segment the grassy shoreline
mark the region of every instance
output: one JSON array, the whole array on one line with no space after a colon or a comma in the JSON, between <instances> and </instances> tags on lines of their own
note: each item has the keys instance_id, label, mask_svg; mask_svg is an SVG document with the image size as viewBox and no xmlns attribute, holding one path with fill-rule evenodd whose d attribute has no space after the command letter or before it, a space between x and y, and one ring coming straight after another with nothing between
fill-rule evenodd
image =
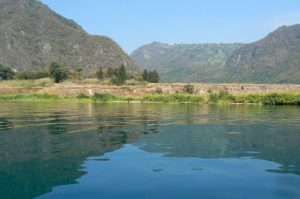
<instances>
[{"instance_id":1,"label":"grassy shoreline","mask_svg":"<svg viewBox=\"0 0 300 199\"><path fill-rule=\"evenodd\" d=\"M175 94L154 94L150 95L129 97L125 96L120 96L112 95L108 93L96 93L92 96L81 94L76 97L63 97L56 95L52 95L44 93L11 94L5 95L0 95L0 101L15 101L38 102L95 102L102 103L123 102L134 103L132 102L145 103L162 103L166 104L175 103L182 103L205 104L250 104L273 105L300 105L300 93L282 93L260 94L253 94L233 95L229 93L221 91L221 92L207 95L209 96L201 95L193 95L177 93Z\"/></svg>"}]
</instances>

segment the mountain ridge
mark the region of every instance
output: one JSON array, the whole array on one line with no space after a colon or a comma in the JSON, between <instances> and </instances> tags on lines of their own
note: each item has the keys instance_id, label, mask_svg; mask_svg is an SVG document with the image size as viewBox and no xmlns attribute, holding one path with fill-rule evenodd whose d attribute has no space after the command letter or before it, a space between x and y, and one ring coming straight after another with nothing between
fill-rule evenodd
<instances>
[{"instance_id":1,"label":"mountain ridge","mask_svg":"<svg viewBox=\"0 0 300 199\"><path fill-rule=\"evenodd\" d=\"M74 69L80 66L84 67L87 73L92 74L100 67L117 67L123 64L131 71L137 71L140 69L121 48L110 38L106 36L90 35L79 25L72 20L65 18L53 11L46 5L39 1L35 0L0 0L0 63L11 67L18 70L24 70L45 68L49 66L51 62L56 61L61 62L69 67Z\"/></svg>"},{"instance_id":2,"label":"mountain ridge","mask_svg":"<svg viewBox=\"0 0 300 199\"><path fill-rule=\"evenodd\" d=\"M297 24L289 26L282 26L269 34L264 38L253 43L247 44L236 50L228 60L226 67L229 80L234 80L238 82L260 82L265 83L269 82L276 83L300 83L300 79L298 78L300 75L300 59L299 55L300 51L300 24Z\"/></svg>"},{"instance_id":3,"label":"mountain ridge","mask_svg":"<svg viewBox=\"0 0 300 199\"><path fill-rule=\"evenodd\" d=\"M133 52L131 56L143 69L157 69L165 81L172 82L194 82L225 83L239 82L250 83L290 83L295 84L300 83L300 25L296 24L289 26L282 26L277 29L258 41L246 44L184 44L170 45L157 42L142 46ZM166 48L177 49L172 51L168 51L168 57L162 53ZM217 51L223 52L218 55Z\"/></svg>"},{"instance_id":4,"label":"mountain ridge","mask_svg":"<svg viewBox=\"0 0 300 199\"><path fill-rule=\"evenodd\" d=\"M186 44L167 44L158 42L154 42L143 46L134 51L131 56L134 61L142 67L140 68L152 70L156 69L161 74L162 80L170 82L196 82L205 81L218 82L222 75L222 74L216 72L224 69L227 59L231 54L234 51L244 44L236 43L229 44L221 43Z\"/></svg>"}]
</instances>

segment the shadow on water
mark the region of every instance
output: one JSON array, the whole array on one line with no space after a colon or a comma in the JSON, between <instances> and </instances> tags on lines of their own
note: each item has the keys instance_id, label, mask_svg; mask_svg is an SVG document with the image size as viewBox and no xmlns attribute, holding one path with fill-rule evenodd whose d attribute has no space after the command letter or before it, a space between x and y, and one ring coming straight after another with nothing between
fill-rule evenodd
<instances>
[{"instance_id":1,"label":"shadow on water","mask_svg":"<svg viewBox=\"0 0 300 199\"><path fill-rule=\"evenodd\" d=\"M82 167L83 162L89 157L103 155L121 148L126 144L132 144L147 152L154 153L163 153L165 157L174 157L185 158L189 157L214 159L223 158L242 158L247 157L271 161L278 163L283 166L274 170L268 170L268 172L289 173L300 175L300 132L299 117L300 109L295 107L230 106L161 105L147 104L60 104L2 103L0 114L0 198L32 198L52 191L53 187L69 184L77 184L77 179L87 173ZM163 172L163 168L154 168L153 172L158 173ZM101 161L110 161L102 157Z\"/></svg>"}]
</instances>

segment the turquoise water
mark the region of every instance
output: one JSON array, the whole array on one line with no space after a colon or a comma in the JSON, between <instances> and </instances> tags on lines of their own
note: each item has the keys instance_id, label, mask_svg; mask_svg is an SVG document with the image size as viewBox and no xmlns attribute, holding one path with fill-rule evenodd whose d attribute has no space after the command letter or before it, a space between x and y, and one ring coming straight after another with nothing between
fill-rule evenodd
<instances>
[{"instance_id":1,"label":"turquoise water","mask_svg":"<svg viewBox=\"0 0 300 199\"><path fill-rule=\"evenodd\" d=\"M37 198L41 199L56 198L87 198L91 199L106 198L137 198L249 198L300 198L300 107L292 106L263 106L235 105L231 106L136 104L76 104L0 102L0 199Z\"/></svg>"}]
</instances>

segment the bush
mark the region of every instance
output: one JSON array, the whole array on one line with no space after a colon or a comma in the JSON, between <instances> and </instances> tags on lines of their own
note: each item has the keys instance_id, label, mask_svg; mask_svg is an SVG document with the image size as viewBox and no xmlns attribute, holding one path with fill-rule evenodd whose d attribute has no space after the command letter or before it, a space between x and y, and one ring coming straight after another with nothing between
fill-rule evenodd
<instances>
[{"instance_id":1,"label":"bush","mask_svg":"<svg viewBox=\"0 0 300 199\"><path fill-rule=\"evenodd\" d=\"M40 79L44 78L49 77L49 71L47 70L37 70L35 71L26 71L18 73L17 74L17 79L22 79L26 80L35 79Z\"/></svg>"},{"instance_id":2,"label":"bush","mask_svg":"<svg viewBox=\"0 0 300 199\"><path fill-rule=\"evenodd\" d=\"M185 85L183 90L185 90L183 91L189 94L194 94L194 86L190 84L186 85Z\"/></svg>"},{"instance_id":3,"label":"bush","mask_svg":"<svg viewBox=\"0 0 300 199\"><path fill-rule=\"evenodd\" d=\"M198 96L184 95L176 93L177 94L161 95L155 95L147 96L143 97L143 101L157 102L170 103L202 103L204 102L204 98L202 96Z\"/></svg>"},{"instance_id":4,"label":"bush","mask_svg":"<svg viewBox=\"0 0 300 199\"><path fill-rule=\"evenodd\" d=\"M272 93L273 94L268 94L264 96L263 95L262 102L263 104L268 105L295 105L299 104L299 96L290 94L286 94Z\"/></svg>"},{"instance_id":5,"label":"bush","mask_svg":"<svg viewBox=\"0 0 300 199\"><path fill-rule=\"evenodd\" d=\"M89 99L90 97L84 94L85 93L81 93L76 97L79 99Z\"/></svg>"},{"instance_id":6,"label":"bush","mask_svg":"<svg viewBox=\"0 0 300 199\"><path fill-rule=\"evenodd\" d=\"M80 67L76 68L74 75L76 79L82 80L81 79L83 78L83 74L84 68L82 66L78 66Z\"/></svg>"},{"instance_id":7,"label":"bush","mask_svg":"<svg viewBox=\"0 0 300 199\"><path fill-rule=\"evenodd\" d=\"M102 67L100 67L96 74L96 75L99 80L103 80L104 78L104 73Z\"/></svg>"},{"instance_id":8,"label":"bush","mask_svg":"<svg viewBox=\"0 0 300 199\"><path fill-rule=\"evenodd\" d=\"M157 89L156 87L155 93L159 94L163 94L163 92L162 88L158 87Z\"/></svg>"},{"instance_id":9,"label":"bush","mask_svg":"<svg viewBox=\"0 0 300 199\"><path fill-rule=\"evenodd\" d=\"M0 65L0 80L4 80L13 79L13 78L15 74L13 70L9 67L6 67L2 65Z\"/></svg>"},{"instance_id":10,"label":"bush","mask_svg":"<svg viewBox=\"0 0 300 199\"><path fill-rule=\"evenodd\" d=\"M108 93L96 93L92 96L92 100L94 101L98 101L103 102L113 101L117 99L117 97Z\"/></svg>"},{"instance_id":11,"label":"bush","mask_svg":"<svg viewBox=\"0 0 300 199\"><path fill-rule=\"evenodd\" d=\"M228 103L234 102L236 101L236 97L228 93L228 91L220 91L218 94L212 93L209 95L209 101L214 103L223 102L227 102L225 103L230 102Z\"/></svg>"},{"instance_id":12,"label":"bush","mask_svg":"<svg viewBox=\"0 0 300 199\"><path fill-rule=\"evenodd\" d=\"M108 78L112 78L114 75L114 69L109 67L106 72L106 77Z\"/></svg>"},{"instance_id":13,"label":"bush","mask_svg":"<svg viewBox=\"0 0 300 199\"><path fill-rule=\"evenodd\" d=\"M64 66L59 64L60 63L54 62L50 65L49 70L49 72L52 78L54 79L55 83L59 83L64 80L67 79L68 79L69 73L68 69Z\"/></svg>"}]
</instances>

